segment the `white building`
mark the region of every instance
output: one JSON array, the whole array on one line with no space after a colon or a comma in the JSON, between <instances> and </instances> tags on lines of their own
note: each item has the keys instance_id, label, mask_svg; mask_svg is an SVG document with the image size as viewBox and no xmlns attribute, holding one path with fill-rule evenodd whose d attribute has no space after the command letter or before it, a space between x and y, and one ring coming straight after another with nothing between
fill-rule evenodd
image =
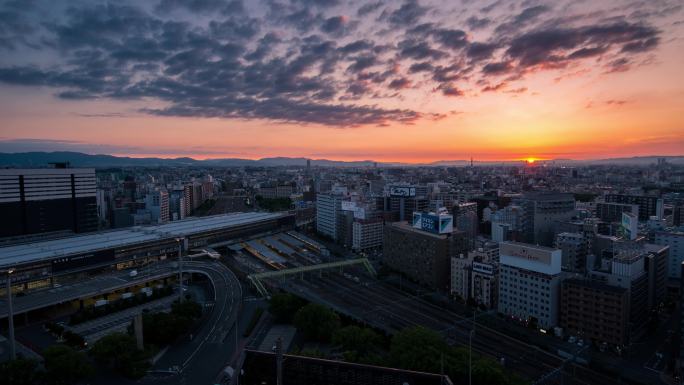
<instances>
[{"instance_id":1,"label":"white building","mask_svg":"<svg viewBox=\"0 0 684 385\"><path fill-rule=\"evenodd\" d=\"M498 303L499 312L524 321L535 322L540 328L548 329L558 325L559 300L561 277L561 250L546 247L514 242L501 242L500 247L500 273Z\"/></svg>"},{"instance_id":2,"label":"white building","mask_svg":"<svg viewBox=\"0 0 684 385\"><path fill-rule=\"evenodd\" d=\"M383 221L380 219L355 219L353 223L352 248L356 251L365 251L382 247L383 237Z\"/></svg>"},{"instance_id":3,"label":"white building","mask_svg":"<svg viewBox=\"0 0 684 385\"><path fill-rule=\"evenodd\" d=\"M471 282L470 293L472 298L478 305L482 305L488 308L495 307L497 303L498 289L498 276L497 265L492 263L476 262L472 262L471 275Z\"/></svg>"},{"instance_id":4,"label":"white building","mask_svg":"<svg viewBox=\"0 0 684 385\"><path fill-rule=\"evenodd\" d=\"M656 232L655 239L655 244L666 246L664 245L670 246L667 264L667 274L668 278L675 278L679 279L681 276L681 266L684 261L684 232Z\"/></svg>"},{"instance_id":5,"label":"white building","mask_svg":"<svg viewBox=\"0 0 684 385\"><path fill-rule=\"evenodd\" d=\"M150 221L153 223L164 223L169 221L169 198L168 193L164 190L157 190L149 193L145 196L145 208L150 214Z\"/></svg>"},{"instance_id":6,"label":"white building","mask_svg":"<svg viewBox=\"0 0 684 385\"><path fill-rule=\"evenodd\" d=\"M470 273L473 263L472 259L461 254L460 256L451 258L451 293L454 295L466 300L470 298Z\"/></svg>"},{"instance_id":7,"label":"white building","mask_svg":"<svg viewBox=\"0 0 684 385\"><path fill-rule=\"evenodd\" d=\"M316 201L316 228L317 232L334 240L337 240L338 217L340 216L341 208L342 196L333 194L318 194Z\"/></svg>"}]
</instances>

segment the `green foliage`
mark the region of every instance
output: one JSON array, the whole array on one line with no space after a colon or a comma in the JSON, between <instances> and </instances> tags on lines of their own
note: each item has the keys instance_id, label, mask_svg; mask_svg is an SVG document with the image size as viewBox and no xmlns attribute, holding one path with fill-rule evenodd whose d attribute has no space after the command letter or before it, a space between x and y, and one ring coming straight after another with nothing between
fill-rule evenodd
<instances>
[{"instance_id":1,"label":"green foliage","mask_svg":"<svg viewBox=\"0 0 684 385\"><path fill-rule=\"evenodd\" d=\"M444 371L451 378L454 383L459 383L463 379L467 380L469 357L467 347L456 348L449 346L437 332L420 327L406 328L394 336L391 342L389 362L390 366L404 369L436 373L440 373L443 364ZM498 363L473 353L472 362L472 374L473 384L484 385L509 385L523 383L520 379L505 372Z\"/></svg>"},{"instance_id":2,"label":"green foliage","mask_svg":"<svg viewBox=\"0 0 684 385\"><path fill-rule=\"evenodd\" d=\"M279 293L272 296L269 303L269 311L278 323L291 323L296 312L304 306L306 302L298 297L288 293Z\"/></svg>"},{"instance_id":3,"label":"green foliage","mask_svg":"<svg viewBox=\"0 0 684 385\"><path fill-rule=\"evenodd\" d=\"M161 312L143 315L143 329L145 342L151 344L158 346L164 346L172 343L180 336L188 332L197 318L201 317L202 311L201 305L193 301L183 301L182 303L174 302L170 313L165 313Z\"/></svg>"},{"instance_id":4,"label":"green foliage","mask_svg":"<svg viewBox=\"0 0 684 385\"><path fill-rule=\"evenodd\" d=\"M32 385L40 382L43 376L43 372L38 370L38 362L34 360L21 358L17 358L17 359L0 363L0 383L4 384L19 385Z\"/></svg>"},{"instance_id":5,"label":"green foliage","mask_svg":"<svg viewBox=\"0 0 684 385\"><path fill-rule=\"evenodd\" d=\"M288 210L292 207L292 202L289 197L279 198L264 198L258 194L255 198L256 202L260 208L264 209L271 212Z\"/></svg>"},{"instance_id":6,"label":"green foliage","mask_svg":"<svg viewBox=\"0 0 684 385\"><path fill-rule=\"evenodd\" d=\"M47 371L47 382L55 385L68 384L73 384L94 374L94 369L83 352L79 352L68 346L64 345L54 345L47 348L43 351L43 356L45 360L45 367Z\"/></svg>"},{"instance_id":7,"label":"green foliage","mask_svg":"<svg viewBox=\"0 0 684 385\"><path fill-rule=\"evenodd\" d=\"M337 330L333 333L332 340L333 344L338 345L344 350L345 360L350 362L369 363L377 361L380 358L375 353L379 348L382 343L382 337L370 328L364 328L354 325L350 325Z\"/></svg>"},{"instance_id":8,"label":"green foliage","mask_svg":"<svg viewBox=\"0 0 684 385\"><path fill-rule=\"evenodd\" d=\"M134 379L144 376L149 366L149 358L147 353L136 348L136 342L133 337L123 333L114 333L104 337L96 342L90 351L92 357L99 363L112 369L126 377Z\"/></svg>"},{"instance_id":9,"label":"green foliage","mask_svg":"<svg viewBox=\"0 0 684 385\"><path fill-rule=\"evenodd\" d=\"M322 305L311 303L298 310L294 317L294 324L304 335L307 340L326 342L330 340L333 334L340 326L340 319L338 315L330 309Z\"/></svg>"}]
</instances>

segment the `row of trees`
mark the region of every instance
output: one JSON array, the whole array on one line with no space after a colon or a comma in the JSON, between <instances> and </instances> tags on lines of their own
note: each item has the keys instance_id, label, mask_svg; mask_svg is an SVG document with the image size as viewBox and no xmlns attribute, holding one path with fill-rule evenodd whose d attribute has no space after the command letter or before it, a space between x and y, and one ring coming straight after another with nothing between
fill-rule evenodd
<instances>
[{"instance_id":1,"label":"row of trees","mask_svg":"<svg viewBox=\"0 0 684 385\"><path fill-rule=\"evenodd\" d=\"M36 385L40 384L53 385L66 385L73 384L85 378L92 376L95 371L86 354L65 345L60 344L48 347L43 351L44 363L44 369L40 367L38 361L24 358L20 358L0 364L0 383L4 384L21 385Z\"/></svg>"},{"instance_id":2,"label":"row of trees","mask_svg":"<svg viewBox=\"0 0 684 385\"><path fill-rule=\"evenodd\" d=\"M155 345L159 347L173 343L178 337L188 332L191 328L196 320L201 317L202 313L201 305L193 301L184 301L180 303L176 301L172 305L172 309L170 313L159 312L157 313L147 313L143 315L143 326L145 343Z\"/></svg>"}]
</instances>

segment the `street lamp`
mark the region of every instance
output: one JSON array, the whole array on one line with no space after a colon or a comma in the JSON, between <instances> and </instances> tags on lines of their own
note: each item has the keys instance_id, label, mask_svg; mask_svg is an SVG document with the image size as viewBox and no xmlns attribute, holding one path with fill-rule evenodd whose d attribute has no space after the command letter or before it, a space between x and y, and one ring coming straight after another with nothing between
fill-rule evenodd
<instances>
[{"instance_id":1,"label":"street lamp","mask_svg":"<svg viewBox=\"0 0 684 385\"><path fill-rule=\"evenodd\" d=\"M178 255L179 277L179 304L182 303L183 299L183 278L182 273L183 275L182 268L182 245L184 238L182 237L177 237L179 238L175 238L175 239L178 244Z\"/></svg>"},{"instance_id":2,"label":"street lamp","mask_svg":"<svg viewBox=\"0 0 684 385\"><path fill-rule=\"evenodd\" d=\"M16 359L16 352L14 330L13 315L13 308L11 288L11 275L15 270L14 268L10 268L6 270L6 287L8 307L8 324L9 334L10 356L10 360Z\"/></svg>"}]
</instances>

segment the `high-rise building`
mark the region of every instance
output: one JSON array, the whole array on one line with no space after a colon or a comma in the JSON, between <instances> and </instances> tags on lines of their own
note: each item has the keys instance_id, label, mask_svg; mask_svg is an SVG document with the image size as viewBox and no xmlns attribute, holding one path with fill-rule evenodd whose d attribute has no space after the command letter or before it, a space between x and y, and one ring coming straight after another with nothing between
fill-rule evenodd
<instances>
[{"instance_id":1,"label":"high-rise building","mask_svg":"<svg viewBox=\"0 0 684 385\"><path fill-rule=\"evenodd\" d=\"M563 271L576 272L580 273L586 271L587 256L589 247L587 238L582 233L572 233L564 232L556 235L554 243L554 247L562 251L562 266Z\"/></svg>"},{"instance_id":2,"label":"high-rise building","mask_svg":"<svg viewBox=\"0 0 684 385\"><path fill-rule=\"evenodd\" d=\"M373 249L378 249L382 247L383 235L383 221L379 218L372 218L370 219L355 219L353 223L353 235L352 248L356 251L367 251Z\"/></svg>"},{"instance_id":3,"label":"high-rise building","mask_svg":"<svg viewBox=\"0 0 684 385\"><path fill-rule=\"evenodd\" d=\"M383 244L383 264L410 277L425 286L447 292L449 284L450 266L451 257L466 253L467 247L465 234L453 230L443 233L422 230L415 227L406 222L395 222L384 225Z\"/></svg>"},{"instance_id":4,"label":"high-rise building","mask_svg":"<svg viewBox=\"0 0 684 385\"><path fill-rule=\"evenodd\" d=\"M522 230L526 242L540 245L549 246L553 243L556 231L557 222L568 221L573 217L575 209L575 202L573 194L567 193L539 192L531 192L523 195L514 201L523 208Z\"/></svg>"},{"instance_id":5,"label":"high-rise building","mask_svg":"<svg viewBox=\"0 0 684 385\"><path fill-rule=\"evenodd\" d=\"M163 190L157 190L146 194L145 200L146 210L150 212L151 223L164 223L169 221L169 195L167 191Z\"/></svg>"},{"instance_id":6,"label":"high-rise building","mask_svg":"<svg viewBox=\"0 0 684 385\"><path fill-rule=\"evenodd\" d=\"M69 168L65 165L57 165L56 168L34 169L0 169L0 212L2 216L0 223L0 237L69 230L78 233L98 230L98 219L95 170L91 168Z\"/></svg>"},{"instance_id":7,"label":"high-rise building","mask_svg":"<svg viewBox=\"0 0 684 385\"><path fill-rule=\"evenodd\" d=\"M608 284L604 282L594 280L574 278L563 280L561 291L560 325L566 333L588 341L594 341L622 347L629 343L629 292L627 288Z\"/></svg>"},{"instance_id":8,"label":"high-rise building","mask_svg":"<svg viewBox=\"0 0 684 385\"><path fill-rule=\"evenodd\" d=\"M477 237L479 221L477 213L477 203L473 202L469 202L467 203L458 203L454 205L452 211L454 218L454 227L467 235L471 241L473 246Z\"/></svg>"},{"instance_id":9,"label":"high-rise building","mask_svg":"<svg viewBox=\"0 0 684 385\"><path fill-rule=\"evenodd\" d=\"M655 241L654 243L658 245L669 246L669 253L667 259L667 274L668 278L680 279L681 275L681 266L684 261L684 232L678 231L658 231L655 235Z\"/></svg>"},{"instance_id":10,"label":"high-rise building","mask_svg":"<svg viewBox=\"0 0 684 385\"><path fill-rule=\"evenodd\" d=\"M558 324L558 315L560 295L561 269L561 250L536 245L513 242L502 242L500 246L500 271L498 303L499 312L544 329L552 328Z\"/></svg>"},{"instance_id":11,"label":"high-rise building","mask_svg":"<svg viewBox=\"0 0 684 385\"><path fill-rule=\"evenodd\" d=\"M338 224L342 209L341 208L342 196L334 194L317 194L316 199L316 229L319 234L326 236L334 240L338 240Z\"/></svg>"},{"instance_id":12,"label":"high-rise building","mask_svg":"<svg viewBox=\"0 0 684 385\"><path fill-rule=\"evenodd\" d=\"M605 197L605 202L610 203L617 203L634 205L638 205L639 207L638 213L640 221L647 221L652 216L659 218L663 218L663 212L664 208L663 204L663 200L655 196L634 195L618 194L607 194Z\"/></svg>"},{"instance_id":13,"label":"high-rise building","mask_svg":"<svg viewBox=\"0 0 684 385\"><path fill-rule=\"evenodd\" d=\"M522 240L522 233L523 211L522 207L513 205L511 205L499 210L498 210L491 215L491 232L492 240L496 242L511 241L518 241Z\"/></svg>"},{"instance_id":14,"label":"high-rise building","mask_svg":"<svg viewBox=\"0 0 684 385\"><path fill-rule=\"evenodd\" d=\"M639 215L639 206L634 204L617 203L603 202L597 202L596 205L596 217L603 221L608 222L621 222L622 218L622 213L628 213L632 214Z\"/></svg>"}]
</instances>

